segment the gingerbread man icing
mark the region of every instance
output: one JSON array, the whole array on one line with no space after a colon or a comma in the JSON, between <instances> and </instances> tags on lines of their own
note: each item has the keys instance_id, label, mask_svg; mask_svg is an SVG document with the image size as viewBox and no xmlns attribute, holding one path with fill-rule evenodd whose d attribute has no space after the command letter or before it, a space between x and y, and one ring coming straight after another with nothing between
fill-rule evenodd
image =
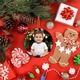
<instances>
[{"instance_id":1,"label":"gingerbread man icing","mask_svg":"<svg viewBox=\"0 0 80 80\"><path fill-rule=\"evenodd\" d=\"M56 48L55 46L54 54L53 55L49 57L49 60L52 64L59 63L60 66L63 67L67 67L69 65L68 61L71 55L71 53L75 52L78 47L79 49L80 45L80 42L76 41L78 38L78 32L72 29L69 28L65 31L64 36L59 32L56 33L56 38L58 39L56 43Z\"/></svg>"}]
</instances>

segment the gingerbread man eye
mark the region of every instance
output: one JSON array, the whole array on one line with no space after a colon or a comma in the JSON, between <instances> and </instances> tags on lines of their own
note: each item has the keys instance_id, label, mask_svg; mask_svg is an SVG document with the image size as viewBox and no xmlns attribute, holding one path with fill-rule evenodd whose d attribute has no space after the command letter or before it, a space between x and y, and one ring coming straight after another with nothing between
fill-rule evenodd
<instances>
[{"instance_id":1,"label":"gingerbread man eye","mask_svg":"<svg viewBox=\"0 0 80 80\"><path fill-rule=\"evenodd\" d=\"M75 34L72 35L75 36Z\"/></svg>"},{"instance_id":2,"label":"gingerbread man eye","mask_svg":"<svg viewBox=\"0 0 80 80\"><path fill-rule=\"evenodd\" d=\"M71 32L70 34L72 34Z\"/></svg>"}]
</instances>

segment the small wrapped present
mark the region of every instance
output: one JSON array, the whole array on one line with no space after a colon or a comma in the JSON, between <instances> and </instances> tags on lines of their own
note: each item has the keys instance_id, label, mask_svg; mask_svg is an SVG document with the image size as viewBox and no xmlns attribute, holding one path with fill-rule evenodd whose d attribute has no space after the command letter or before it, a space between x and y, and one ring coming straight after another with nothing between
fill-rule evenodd
<instances>
[{"instance_id":1,"label":"small wrapped present","mask_svg":"<svg viewBox=\"0 0 80 80\"><path fill-rule=\"evenodd\" d=\"M19 76L18 76L10 80L28 80L28 79L26 75L21 75Z\"/></svg>"},{"instance_id":2,"label":"small wrapped present","mask_svg":"<svg viewBox=\"0 0 80 80\"><path fill-rule=\"evenodd\" d=\"M4 64L0 64L0 80L10 80L15 77L15 75L9 64L7 62L6 60Z\"/></svg>"},{"instance_id":3,"label":"small wrapped present","mask_svg":"<svg viewBox=\"0 0 80 80\"><path fill-rule=\"evenodd\" d=\"M55 20L56 21L66 24L72 26L74 22L76 15L78 11L78 9L68 5L61 3L58 10Z\"/></svg>"}]
</instances>

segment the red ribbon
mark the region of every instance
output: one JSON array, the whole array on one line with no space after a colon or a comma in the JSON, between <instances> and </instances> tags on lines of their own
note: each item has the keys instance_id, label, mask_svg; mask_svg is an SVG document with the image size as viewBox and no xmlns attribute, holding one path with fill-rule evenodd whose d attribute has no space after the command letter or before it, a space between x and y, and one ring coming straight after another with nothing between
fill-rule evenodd
<instances>
[{"instance_id":1,"label":"red ribbon","mask_svg":"<svg viewBox=\"0 0 80 80\"><path fill-rule=\"evenodd\" d=\"M69 43L69 44L74 45L75 43L75 41L73 40L68 39L70 38L64 38L64 42Z\"/></svg>"},{"instance_id":2,"label":"red ribbon","mask_svg":"<svg viewBox=\"0 0 80 80\"><path fill-rule=\"evenodd\" d=\"M67 20L71 20L74 15L74 11L70 9L72 8L68 7L66 8L64 8L64 9L60 14L63 16L61 17Z\"/></svg>"}]
</instances>

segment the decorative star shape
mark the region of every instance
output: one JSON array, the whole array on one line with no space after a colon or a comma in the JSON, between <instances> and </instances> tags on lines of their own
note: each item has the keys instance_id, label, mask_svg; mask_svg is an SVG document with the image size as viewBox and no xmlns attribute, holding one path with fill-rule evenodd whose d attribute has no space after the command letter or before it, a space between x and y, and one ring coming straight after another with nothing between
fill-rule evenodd
<instances>
[{"instance_id":1,"label":"decorative star shape","mask_svg":"<svg viewBox=\"0 0 80 80\"><path fill-rule=\"evenodd\" d=\"M77 51L76 50L76 47L73 46L71 50L73 52Z\"/></svg>"},{"instance_id":2,"label":"decorative star shape","mask_svg":"<svg viewBox=\"0 0 80 80\"><path fill-rule=\"evenodd\" d=\"M72 51L68 48L66 51L66 54L70 54L71 52Z\"/></svg>"},{"instance_id":3,"label":"decorative star shape","mask_svg":"<svg viewBox=\"0 0 80 80\"><path fill-rule=\"evenodd\" d=\"M61 44L62 43L58 40L56 43L56 46L60 46Z\"/></svg>"},{"instance_id":4,"label":"decorative star shape","mask_svg":"<svg viewBox=\"0 0 80 80\"><path fill-rule=\"evenodd\" d=\"M60 47L59 50L61 53L64 51L64 47Z\"/></svg>"}]
</instances>

